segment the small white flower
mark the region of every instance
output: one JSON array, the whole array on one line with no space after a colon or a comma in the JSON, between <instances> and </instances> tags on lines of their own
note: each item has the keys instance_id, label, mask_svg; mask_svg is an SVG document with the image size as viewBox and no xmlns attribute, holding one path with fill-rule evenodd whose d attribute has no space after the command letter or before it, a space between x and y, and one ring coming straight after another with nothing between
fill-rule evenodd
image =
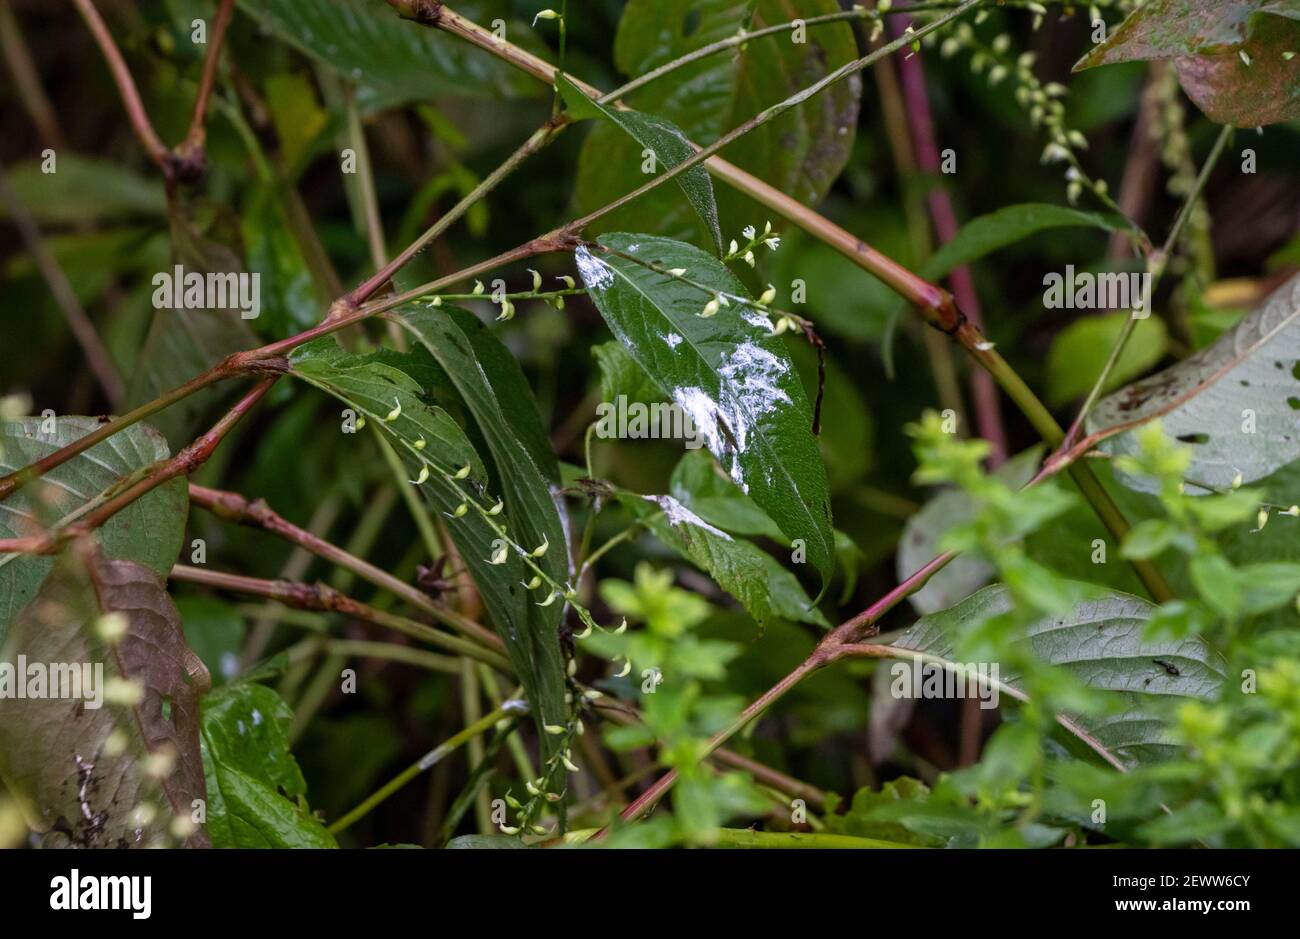
<instances>
[{"instance_id":1,"label":"small white flower","mask_svg":"<svg viewBox=\"0 0 1300 939\"><path fill-rule=\"evenodd\" d=\"M535 26L539 20L555 20L561 18L560 14L553 10L549 9L543 9L537 13L533 21L532 25Z\"/></svg>"},{"instance_id":2,"label":"small white flower","mask_svg":"<svg viewBox=\"0 0 1300 939\"><path fill-rule=\"evenodd\" d=\"M480 295L484 292L485 288L483 284L480 280L476 280L473 288L471 292L474 296Z\"/></svg>"},{"instance_id":3,"label":"small white flower","mask_svg":"<svg viewBox=\"0 0 1300 939\"><path fill-rule=\"evenodd\" d=\"M402 413L402 408L400 400L394 397L395 407L388 412L383 421L391 423L396 420Z\"/></svg>"},{"instance_id":4,"label":"small white flower","mask_svg":"<svg viewBox=\"0 0 1300 939\"><path fill-rule=\"evenodd\" d=\"M566 732L566 728L564 726L551 724L546 724L543 729L549 734L556 735L562 735Z\"/></svg>"},{"instance_id":5,"label":"small white flower","mask_svg":"<svg viewBox=\"0 0 1300 939\"><path fill-rule=\"evenodd\" d=\"M719 302L717 297L708 301L698 315L702 318L709 318L713 316L718 312L719 306Z\"/></svg>"},{"instance_id":6,"label":"small white flower","mask_svg":"<svg viewBox=\"0 0 1300 939\"><path fill-rule=\"evenodd\" d=\"M423 464L417 478L409 481L414 484L420 485L427 481L429 474L429 465Z\"/></svg>"},{"instance_id":7,"label":"small white flower","mask_svg":"<svg viewBox=\"0 0 1300 939\"><path fill-rule=\"evenodd\" d=\"M493 554L489 561L490 564L495 565L503 564L507 560L508 554L508 546L502 543Z\"/></svg>"},{"instance_id":8,"label":"small white flower","mask_svg":"<svg viewBox=\"0 0 1300 939\"><path fill-rule=\"evenodd\" d=\"M455 472L453 478L457 480L463 480L469 476L472 468L470 464L466 464Z\"/></svg>"},{"instance_id":9,"label":"small white flower","mask_svg":"<svg viewBox=\"0 0 1300 939\"><path fill-rule=\"evenodd\" d=\"M686 274L687 270L684 268L673 268L667 272L674 277L681 277Z\"/></svg>"},{"instance_id":10,"label":"small white flower","mask_svg":"<svg viewBox=\"0 0 1300 939\"><path fill-rule=\"evenodd\" d=\"M427 445L427 441L422 436L411 445L417 450L423 450Z\"/></svg>"},{"instance_id":11,"label":"small white flower","mask_svg":"<svg viewBox=\"0 0 1300 939\"><path fill-rule=\"evenodd\" d=\"M776 293L776 289L770 283L760 296L758 300L758 305L765 307L769 305L775 299Z\"/></svg>"},{"instance_id":12,"label":"small white flower","mask_svg":"<svg viewBox=\"0 0 1300 939\"><path fill-rule=\"evenodd\" d=\"M500 514L503 509L503 501L499 498L496 503L492 507L487 510L486 514L490 516L495 516Z\"/></svg>"},{"instance_id":13,"label":"small white flower","mask_svg":"<svg viewBox=\"0 0 1300 939\"><path fill-rule=\"evenodd\" d=\"M543 542L531 552L531 556L535 558L540 558L545 555L549 547L549 542L548 537L544 534Z\"/></svg>"},{"instance_id":14,"label":"small white flower","mask_svg":"<svg viewBox=\"0 0 1300 939\"><path fill-rule=\"evenodd\" d=\"M558 279L565 284L567 289L574 289L576 285L574 279L568 275L558 275Z\"/></svg>"},{"instance_id":15,"label":"small white flower","mask_svg":"<svg viewBox=\"0 0 1300 939\"><path fill-rule=\"evenodd\" d=\"M775 251L780 245L781 239L779 235L772 235L763 239L763 243L771 250Z\"/></svg>"},{"instance_id":16,"label":"small white flower","mask_svg":"<svg viewBox=\"0 0 1300 939\"><path fill-rule=\"evenodd\" d=\"M755 257L752 250L747 250L743 256L743 260L753 268L755 265Z\"/></svg>"},{"instance_id":17,"label":"small white flower","mask_svg":"<svg viewBox=\"0 0 1300 939\"><path fill-rule=\"evenodd\" d=\"M624 659L624 665L620 671L614 677L620 678L625 677L631 671L631 664L630 659Z\"/></svg>"},{"instance_id":18,"label":"small white flower","mask_svg":"<svg viewBox=\"0 0 1300 939\"><path fill-rule=\"evenodd\" d=\"M539 272L533 269L526 269L532 276L533 291L536 291L540 289L542 284L542 278Z\"/></svg>"},{"instance_id":19,"label":"small white flower","mask_svg":"<svg viewBox=\"0 0 1300 939\"><path fill-rule=\"evenodd\" d=\"M756 228L752 224L744 228L742 232L743 236L749 241L752 242L756 237Z\"/></svg>"}]
</instances>

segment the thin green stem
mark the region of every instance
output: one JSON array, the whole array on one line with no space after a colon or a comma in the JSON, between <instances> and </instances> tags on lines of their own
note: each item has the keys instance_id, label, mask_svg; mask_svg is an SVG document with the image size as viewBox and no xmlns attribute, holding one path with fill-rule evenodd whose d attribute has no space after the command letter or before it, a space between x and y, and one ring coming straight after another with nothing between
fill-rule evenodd
<instances>
[{"instance_id":1,"label":"thin green stem","mask_svg":"<svg viewBox=\"0 0 1300 939\"><path fill-rule=\"evenodd\" d=\"M526 711L526 704L516 699L512 699L462 730L430 751L328 827L330 834L336 834L346 829L366 815L417 776L440 762L470 740L489 730L499 721L510 718Z\"/></svg>"},{"instance_id":2,"label":"thin green stem","mask_svg":"<svg viewBox=\"0 0 1300 939\"><path fill-rule=\"evenodd\" d=\"M1148 257L1149 290L1143 301L1143 310L1150 315L1153 296L1167 265L1168 258L1173 251L1212 172L1235 128L1224 125L1195 182L1180 210L1161 250L1153 257ZM1072 425L1067 439L1073 440L1081 430L1088 415L1101 395L1126 346L1136 327L1137 318L1130 316L1125 322L1101 372L1091 388Z\"/></svg>"}]
</instances>

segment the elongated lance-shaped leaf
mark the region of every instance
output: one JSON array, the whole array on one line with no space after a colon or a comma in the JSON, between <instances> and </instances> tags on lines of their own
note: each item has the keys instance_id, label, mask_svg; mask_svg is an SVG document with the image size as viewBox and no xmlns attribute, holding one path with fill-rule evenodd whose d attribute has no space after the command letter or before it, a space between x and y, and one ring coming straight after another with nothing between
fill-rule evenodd
<instances>
[{"instance_id":1,"label":"elongated lance-shaped leaf","mask_svg":"<svg viewBox=\"0 0 1300 939\"><path fill-rule=\"evenodd\" d=\"M656 385L685 412L732 479L793 540L799 540L826 583L833 569L834 549L827 477L811 429L812 415L800 381L766 314L750 302L744 287L720 261L687 244L663 238L619 233L602 236L597 243L604 251L579 247L576 264L592 299L617 338ZM701 316L710 300L717 309L713 316ZM681 278L668 272L684 268Z\"/></svg>"},{"instance_id":2,"label":"elongated lance-shaped leaf","mask_svg":"<svg viewBox=\"0 0 1300 939\"><path fill-rule=\"evenodd\" d=\"M1088 418L1089 431L1160 416L1167 434L1192 446L1192 460L1187 479L1221 489L1232 485L1239 473L1245 483L1261 479L1300 457L1300 275L1291 278L1214 344L1160 373L1137 382L1101 401ZM1103 443L1104 448L1117 455L1135 452L1138 445L1133 434L1125 433ZM1138 491L1155 492L1155 481L1116 473L1122 483ZM1203 491L1189 483L1188 493Z\"/></svg>"},{"instance_id":3,"label":"elongated lance-shaped leaf","mask_svg":"<svg viewBox=\"0 0 1300 939\"><path fill-rule=\"evenodd\" d=\"M1155 607L1143 599L1114 591L1098 599L1083 601L1067 615L1046 618L1030 625L1023 639L1040 660L1068 669L1084 685L1122 695L1123 709L1104 716L1072 719L1085 735L1125 766L1167 758L1176 752L1156 701L1163 697L1215 699L1227 668L1220 655L1198 639L1152 641L1143 639L1143 631ZM892 644L897 647L931 654L952 661L956 638L966 626L1009 612L1013 601L1006 587L992 584L948 609L924 616ZM1018 675L1002 674L1000 680L1018 689Z\"/></svg>"},{"instance_id":4,"label":"elongated lance-shaped leaf","mask_svg":"<svg viewBox=\"0 0 1300 939\"><path fill-rule=\"evenodd\" d=\"M665 119L631 110L619 110L590 99L563 75L559 74L556 79L557 87L566 104L570 115L578 119L598 117L606 119L624 131L650 152L643 155L643 167L646 160L653 160L655 173L674 167L691 156L694 150L681 130ZM722 248L722 238L712 181L706 168L700 163L679 175L676 180L682 191L709 231L719 252Z\"/></svg>"},{"instance_id":5,"label":"elongated lance-shaped leaf","mask_svg":"<svg viewBox=\"0 0 1300 939\"><path fill-rule=\"evenodd\" d=\"M274 690L247 680L221 687L203 700L201 738L208 794L207 827L215 848L336 848L336 842L305 805L306 783L289 747L288 732L293 713Z\"/></svg>"},{"instance_id":6,"label":"elongated lance-shaped leaf","mask_svg":"<svg viewBox=\"0 0 1300 939\"><path fill-rule=\"evenodd\" d=\"M95 550L77 550L63 553L36 598L16 619L0 654L0 762L0 776L25 809L29 823L36 831L51 832L52 843L86 847L209 846L210 839L194 814L206 798L199 740L199 697L211 686L207 670L184 641L180 618L159 574L129 560L107 560ZM25 697L16 696L12 681L24 683ZM45 674L38 689L35 675Z\"/></svg>"},{"instance_id":7,"label":"elongated lance-shaped leaf","mask_svg":"<svg viewBox=\"0 0 1300 939\"><path fill-rule=\"evenodd\" d=\"M146 424L136 424L115 434L21 488L0 504L0 538L23 537L83 513L98 497L139 470L170 455L163 436ZM182 478L161 485L112 517L96 532L107 557L133 560L162 575L169 571L181 549L188 504L187 488ZM0 424L0 475L25 467L75 441L100 426L101 420L91 417L61 416L48 418L31 418ZM33 598L55 562L48 556L0 554L0 646L4 641L9 624Z\"/></svg>"},{"instance_id":8,"label":"elongated lance-shaped leaf","mask_svg":"<svg viewBox=\"0 0 1300 939\"><path fill-rule=\"evenodd\" d=\"M473 507L461 508L471 496L484 505L492 505L487 470L462 429L441 409L423 401L425 390L412 374L428 375L429 362L385 351L362 356L347 354L330 338L304 345L292 357L292 373L330 393L391 434L412 476L433 508L448 515L447 526L491 616L529 700L547 702L542 707L551 723L563 723L563 674L557 658L554 662L540 659L532 635L532 602L522 583L530 576L518 554L507 551L501 564L490 563L498 552L497 533ZM510 527L510 509L495 517L502 524ZM564 543L561 536L554 553L563 557ZM453 478L467 466L470 473L462 480Z\"/></svg>"},{"instance_id":9,"label":"elongated lance-shaped leaf","mask_svg":"<svg viewBox=\"0 0 1300 939\"><path fill-rule=\"evenodd\" d=\"M407 306L397 320L443 368L486 443L495 467L494 484L500 487L512 540L525 551L547 550L535 560L555 584L567 584L571 573L566 529L560 500L558 465L550 449L531 391L516 361L484 325L466 310L446 306L435 309ZM545 607L537 606L551 593L544 587L530 594L520 583L533 575L521 570L519 579L509 582L518 602L523 602L526 618L516 626L519 644L525 647L539 684L532 702L534 716L541 726L567 724L564 704L564 667L557 634L564 607L558 600ZM503 579L499 566L482 572L485 577ZM545 748L555 739L545 734Z\"/></svg>"}]
</instances>

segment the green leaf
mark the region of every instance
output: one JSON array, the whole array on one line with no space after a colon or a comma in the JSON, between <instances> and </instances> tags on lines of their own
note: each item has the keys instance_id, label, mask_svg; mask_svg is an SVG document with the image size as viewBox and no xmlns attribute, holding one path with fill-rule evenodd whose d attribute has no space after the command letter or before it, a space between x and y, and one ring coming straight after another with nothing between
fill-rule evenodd
<instances>
[{"instance_id":1,"label":"green leaf","mask_svg":"<svg viewBox=\"0 0 1300 939\"><path fill-rule=\"evenodd\" d=\"M1068 614L1034 622L1021 639L1040 660L1069 670L1083 685L1120 694L1125 706L1117 713L1099 717L1074 719L1080 730L1126 766L1170 757L1176 751L1155 702L1163 696L1215 700L1227 669L1220 655L1198 639L1147 641L1142 636L1155 607L1143 599L1113 591L1100 598L1081 602ZM951 659L955 637L969 622L981 622L1010 611L1012 602L1008 588L994 584L979 591L952 608L923 617L892 645ZM1018 687L1017 675L1001 675L1001 681L1013 688Z\"/></svg>"},{"instance_id":2,"label":"green leaf","mask_svg":"<svg viewBox=\"0 0 1300 939\"><path fill-rule=\"evenodd\" d=\"M651 404L665 400L665 396L619 342L612 341L592 346L592 352L600 372L601 392L603 402L616 403L621 395L628 403Z\"/></svg>"},{"instance_id":3,"label":"green leaf","mask_svg":"<svg viewBox=\"0 0 1300 939\"><path fill-rule=\"evenodd\" d=\"M771 519L734 482L706 450L687 450L679 461L670 478L670 494L684 506L711 524L733 534L765 537L789 547L789 539Z\"/></svg>"},{"instance_id":4,"label":"green leaf","mask_svg":"<svg viewBox=\"0 0 1300 939\"><path fill-rule=\"evenodd\" d=\"M774 618L811 623L827 628L831 626L809 598L795 577L771 556L748 541L736 539L700 518L670 495L643 496L620 492L620 499L647 527L657 538L703 569L726 591L737 598L764 631Z\"/></svg>"},{"instance_id":5,"label":"green leaf","mask_svg":"<svg viewBox=\"0 0 1300 939\"><path fill-rule=\"evenodd\" d=\"M143 217L162 218L166 209L164 190L159 175L144 175L112 162L59 150L50 173L42 172L43 160L30 161L6 169L7 182L21 203L38 223L61 224L100 222ZM0 219L8 214L0 207Z\"/></svg>"},{"instance_id":6,"label":"green leaf","mask_svg":"<svg viewBox=\"0 0 1300 939\"><path fill-rule=\"evenodd\" d=\"M1047 402L1055 407L1087 394L1100 374L1120 333L1131 314L1127 310L1080 318L1062 330L1053 340L1047 359ZM1152 316L1137 320L1132 334L1115 367L1110 374L1103 391L1108 392L1148 370L1164 357L1167 347L1167 330L1162 320Z\"/></svg>"},{"instance_id":7,"label":"green leaf","mask_svg":"<svg viewBox=\"0 0 1300 939\"><path fill-rule=\"evenodd\" d=\"M496 469L496 480L505 504L506 523L514 541L528 550L549 543L549 550L537 562L556 583L567 584L570 574L568 543L558 501L559 472L531 392L519 366L499 341L469 312L445 306L437 309L407 308L399 321L444 369L484 438ZM531 676L530 700L537 725L566 725L563 667L558 637L563 604L538 607L546 591L537 591L536 599L519 585L530 577L513 551L504 565L492 566L486 562L492 555L490 541L475 555L461 551L481 590L488 579L497 583L484 599L506 642L516 669ZM448 527L455 538L466 519L458 519ZM542 734L547 747L555 742L551 735Z\"/></svg>"},{"instance_id":8,"label":"green leaf","mask_svg":"<svg viewBox=\"0 0 1300 939\"><path fill-rule=\"evenodd\" d=\"M243 680L223 687L206 696L202 708L202 747L208 794L207 828L215 848L337 848L335 840L306 807L306 783L290 750L288 732L293 718L289 707L273 689Z\"/></svg>"},{"instance_id":9,"label":"green leaf","mask_svg":"<svg viewBox=\"0 0 1300 939\"><path fill-rule=\"evenodd\" d=\"M55 665L72 666L82 680L78 703L70 703L77 685L44 688L39 698L30 685L23 699L10 686L0 697L0 777L23 806L30 826L45 833L65 823L69 828L51 836L56 844L84 847L209 846L209 835L200 827L180 836L171 827L176 820L192 821L195 801L206 798L199 742L199 696L210 687L206 668L184 643L179 617L159 573L128 560L106 560L97 551L81 555L70 552L61 555L37 597L15 620L0 653L9 673L7 682L29 680L33 663L45 665L53 683ZM108 684L131 682L140 694L134 705L106 699ZM104 638L102 622L107 613L117 614L124 632L112 643ZM28 674L15 676L11 667L25 656ZM157 777L148 770L152 761L166 769Z\"/></svg>"},{"instance_id":10,"label":"green leaf","mask_svg":"<svg viewBox=\"0 0 1300 939\"><path fill-rule=\"evenodd\" d=\"M600 256L580 246L576 263L591 298L617 338L658 387L689 415L698 431L732 478L791 540L803 540L809 559L828 582L835 562L827 477L811 429L812 415L798 376L780 341L771 335L767 316L749 305L744 287L718 260L687 244L650 236L614 234L599 238ZM731 297L730 304L708 319L699 315L713 292ZM690 283L647 266L685 270Z\"/></svg>"},{"instance_id":11,"label":"green leaf","mask_svg":"<svg viewBox=\"0 0 1300 939\"><path fill-rule=\"evenodd\" d=\"M401 20L388 6L360 0L240 0L240 7L270 33L357 84L358 104L368 112L444 95L476 97L535 97L541 93L541 85L502 61L432 27ZM541 52L523 24L515 22L510 41ZM481 11L457 5L458 11L476 20Z\"/></svg>"},{"instance_id":12,"label":"green leaf","mask_svg":"<svg viewBox=\"0 0 1300 939\"><path fill-rule=\"evenodd\" d=\"M663 169L671 169L692 156L695 151L681 130L667 120L628 109L622 110L604 105L588 97L562 74L557 74L556 84L571 116L579 119L597 117L610 121L651 152L655 175ZM721 253L723 244L712 182L707 170L701 163L677 176L676 182L711 234L716 250Z\"/></svg>"},{"instance_id":13,"label":"green leaf","mask_svg":"<svg viewBox=\"0 0 1300 939\"><path fill-rule=\"evenodd\" d=\"M56 523L77 512L109 488L134 472L170 456L165 440L147 424L136 424L111 436L15 492L4 501L0 517L0 538L21 537ZM99 529L98 538L107 557L135 561L163 576L170 570L181 549L189 502L184 479L175 479L160 486L114 515ZM97 418L67 416L53 418L53 434L41 433L45 418L28 418L0 425L0 475L25 467L75 441L101 425ZM33 598L55 563L51 557L0 553L0 646L12 621Z\"/></svg>"},{"instance_id":14,"label":"green leaf","mask_svg":"<svg viewBox=\"0 0 1300 939\"><path fill-rule=\"evenodd\" d=\"M1087 420L1090 431L1160 416L1167 435L1191 445L1192 459L1187 479L1219 489L1231 489L1239 472L1243 482L1253 482L1300 458L1300 435L1295 428L1300 407L1300 278L1298 274L1278 288L1264 303L1208 348L1099 402ZM1102 443L1103 448L1118 456L1138 452L1135 434L1127 432ZM1128 487L1145 492L1155 491L1155 480L1117 472L1118 478Z\"/></svg>"},{"instance_id":15,"label":"green leaf","mask_svg":"<svg viewBox=\"0 0 1300 939\"><path fill-rule=\"evenodd\" d=\"M669 122L697 144L705 146L758 113L858 57L853 31L846 23L809 27L805 43L795 43L783 32L750 41L730 53L706 57L636 91L625 100L629 106ZM849 159L861 90L861 80L855 75L757 129L722 154L743 169L810 206L821 201ZM615 64L624 75L640 75L705 45L756 28L840 11L835 0L712 0L632 0L624 8L614 45ZM613 126L599 125L586 137L579 160L575 200L584 213L604 205L646 182L641 170L641 145ZM696 214L665 185L598 221L591 231L643 231L690 241L701 231ZM735 232L750 224L762 225L764 208L726 186L716 193L722 231Z\"/></svg>"},{"instance_id":16,"label":"green leaf","mask_svg":"<svg viewBox=\"0 0 1300 939\"><path fill-rule=\"evenodd\" d=\"M1173 59L1183 91L1215 122L1240 126L1257 126L1300 117L1300 59L1282 56L1300 48L1300 3L1295 0L1149 0L1127 17L1109 38L1095 47L1074 66L1076 71L1106 64L1139 60Z\"/></svg>"},{"instance_id":17,"label":"green leaf","mask_svg":"<svg viewBox=\"0 0 1300 939\"><path fill-rule=\"evenodd\" d=\"M896 571L900 583L941 553L940 541L949 529L972 520L973 510L969 496L961 489L947 489L937 494L907 521L897 550ZM908 599L920 614L934 613L949 608L987 583L996 571L986 561L969 554L959 554ZM1011 458L992 475L1009 487L1019 489L1034 475L1043 455L1043 447L1036 446Z\"/></svg>"},{"instance_id":18,"label":"green leaf","mask_svg":"<svg viewBox=\"0 0 1300 939\"><path fill-rule=\"evenodd\" d=\"M546 541L551 547L538 562L558 584L569 581L567 540L552 486L558 487L558 468L521 370L505 348L468 312L445 306L436 309L408 308L397 321L415 337L420 353L402 356L389 352L350 358L337 349L312 344L311 357L328 356L321 366L304 373L302 349L294 358L294 370L352 404L402 442L399 449L416 479L423 461L435 467L420 489L437 510L451 515L470 493L489 506L496 500L491 489L498 485L505 508L498 518L515 542L531 550ZM480 591L494 625L502 638L539 724L566 724L563 666L557 637L562 604L541 608L520 584L530 578L518 553L509 552L501 565L491 565L497 533L475 510L449 520L448 529ZM464 433L445 412L420 400L435 373L447 381L477 425L496 466L492 478ZM472 470L462 482L448 477L467 464ZM391 422L383 419L400 400L402 413ZM427 441L423 449L414 448L421 436Z\"/></svg>"},{"instance_id":19,"label":"green leaf","mask_svg":"<svg viewBox=\"0 0 1300 939\"><path fill-rule=\"evenodd\" d=\"M933 254L921 269L922 276L932 280L940 279L958 267L1042 231L1066 227L1090 227L1110 232L1124 230L1128 227L1119 217L1095 213L1090 213L1052 204L1028 203L1005 207L967 222L952 239Z\"/></svg>"}]
</instances>

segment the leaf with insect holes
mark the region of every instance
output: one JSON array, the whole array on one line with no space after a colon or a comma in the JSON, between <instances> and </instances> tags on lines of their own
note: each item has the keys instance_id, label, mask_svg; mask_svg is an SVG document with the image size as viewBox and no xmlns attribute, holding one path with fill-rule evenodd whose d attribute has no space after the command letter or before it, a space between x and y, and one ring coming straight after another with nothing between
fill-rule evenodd
<instances>
[{"instance_id":1,"label":"leaf with insect holes","mask_svg":"<svg viewBox=\"0 0 1300 939\"><path fill-rule=\"evenodd\" d=\"M660 172L659 165L671 169L692 156L695 151L681 130L667 120L632 110L622 110L605 105L589 98L561 73L556 76L556 85L566 104L568 113L575 118L604 118L620 128L648 150L656 164L655 173ZM712 181L706 168L700 163L676 176L676 182L707 228L719 253L723 248Z\"/></svg>"},{"instance_id":2,"label":"leaf with insect holes","mask_svg":"<svg viewBox=\"0 0 1300 939\"><path fill-rule=\"evenodd\" d=\"M802 43L785 31L749 41L734 49L693 62L627 96L626 105L669 122L697 145L706 146L772 104L810 85L858 56L852 28L844 22L808 27ZM807 205L819 204L847 163L852 148L862 85L856 74L756 129L722 153L728 161ZM711 43L735 36L738 32L841 11L836 0L654 0L632 0L624 6L614 44L614 62L622 74L636 77ZM643 184L642 145L614 126L598 125L587 135L580 154L574 200L582 212L594 210ZM701 228L693 210L664 185L597 221L588 232L643 231L684 240L697 238ZM719 187L717 201L722 231L733 231L761 221L763 208L731 187Z\"/></svg>"},{"instance_id":3,"label":"leaf with insect holes","mask_svg":"<svg viewBox=\"0 0 1300 939\"><path fill-rule=\"evenodd\" d=\"M96 551L61 554L36 599L18 616L0 653L0 660L55 665L102 664L102 675L82 688L82 698L75 702L54 695L53 685L45 697L0 695L0 778L26 809L28 823L39 832L52 832L53 843L84 847L209 846L209 835L202 826L191 826L195 800L206 799L199 739L199 698L211 685L206 668L184 642L180 620L160 574L131 561L106 559ZM110 684L126 682L138 689L135 704L102 699L98 708L90 704ZM101 633L104 615L118 614L123 632L113 643ZM94 685L98 695L86 693Z\"/></svg>"},{"instance_id":4,"label":"leaf with insect holes","mask_svg":"<svg viewBox=\"0 0 1300 939\"><path fill-rule=\"evenodd\" d=\"M170 455L166 443L155 429L142 423L123 429L14 492L3 503L0 512L0 538L28 536L83 513L93 500L134 473ZM182 478L161 485L115 514L97 532L106 557L133 560L160 574L167 574L181 550L188 507L187 488ZM0 474L26 467L72 443L101 426L99 418L62 415L53 419L53 433L42 433L45 418L31 418L0 424ZM0 646L4 641L9 624L32 599L55 563L49 556L0 554Z\"/></svg>"},{"instance_id":5,"label":"leaf with insect holes","mask_svg":"<svg viewBox=\"0 0 1300 939\"><path fill-rule=\"evenodd\" d=\"M1089 431L1160 417L1166 434L1192 446L1192 462L1186 474L1188 481L1216 488L1229 488L1239 473L1243 482L1255 481L1300 458L1300 274L1281 285L1258 307L1210 346L1163 371L1135 383L1099 402L1088 418ZM1115 456L1135 452L1138 444L1130 431L1103 442L1102 447ZM1117 473L1123 484L1143 492L1156 491L1153 480ZM1200 491L1191 484L1187 492Z\"/></svg>"},{"instance_id":6,"label":"leaf with insect holes","mask_svg":"<svg viewBox=\"0 0 1300 939\"><path fill-rule=\"evenodd\" d=\"M1143 639L1143 631L1155 607L1143 599L1114 591L1097 599L1082 601L1067 615L1046 618L1030 625L1022 639L1038 659L1065 669L1090 688L1114 692L1122 704L1116 712L1085 719L1072 719L1079 736L1126 766L1169 758L1178 748L1170 739L1156 704L1164 698L1215 699L1227 669L1222 657L1199 639L1152 641ZM894 647L927 653L952 661L957 639L965 629L1011 610L1012 598L1005 586L992 584L953 607L924 616L893 643ZM1014 689L1018 688L1018 675L1002 674L999 679Z\"/></svg>"},{"instance_id":7,"label":"leaf with insect holes","mask_svg":"<svg viewBox=\"0 0 1300 939\"><path fill-rule=\"evenodd\" d=\"M305 805L306 783L290 749L288 732L293 716L288 706L274 690L252 682L242 681L221 687L202 701L201 737L208 796L207 829L216 848L333 848L337 843Z\"/></svg>"},{"instance_id":8,"label":"leaf with insect holes","mask_svg":"<svg viewBox=\"0 0 1300 939\"><path fill-rule=\"evenodd\" d=\"M1300 56L1286 54L1300 51L1300 0L1149 0L1131 14L1109 37L1076 63L1075 70L1126 61L1172 59L1184 92L1215 122L1243 127L1258 126L1300 117Z\"/></svg>"},{"instance_id":9,"label":"leaf with insect holes","mask_svg":"<svg viewBox=\"0 0 1300 939\"><path fill-rule=\"evenodd\" d=\"M752 306L744 287L720 261L692 246L665 238L617 233L600 237L597 250L578 248L577 265L590 296L614 334L654 383L688 415L709 449L731 477L791 540L801 540L812 563L828 582L834 565L834 546L827 476L811 429L812 413L791 359L771 329L767 314ZM711 317L700 316L707 302L718 294L730 299ZM674 277L667 271L685 269L683 277Z\"/></svg>"}]
</instances>

